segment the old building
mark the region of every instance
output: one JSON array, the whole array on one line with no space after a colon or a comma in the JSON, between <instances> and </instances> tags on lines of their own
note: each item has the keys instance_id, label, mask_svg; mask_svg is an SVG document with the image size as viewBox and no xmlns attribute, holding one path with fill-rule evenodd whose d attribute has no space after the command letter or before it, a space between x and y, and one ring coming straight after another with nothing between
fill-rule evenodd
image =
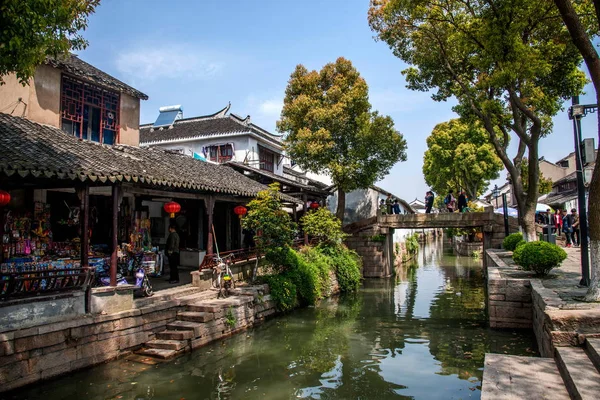
<instances>
[{"instance_id":1,"label":"old building","mask_svg":"<svg viewBox=\"0 0 600 400\"><path fill-rule=\"evenodd\" d=\"M5 84L0 87L0 112L21 117L58 128L81 139L106 144L125 144L137 146L139 141L140 100L146 100L148 96L80 59L78 56L72 54L63 58L48 60L37 68L34 76L25 86L19 82L14 73L3 77Z\"/></svg>"}]
</instances>

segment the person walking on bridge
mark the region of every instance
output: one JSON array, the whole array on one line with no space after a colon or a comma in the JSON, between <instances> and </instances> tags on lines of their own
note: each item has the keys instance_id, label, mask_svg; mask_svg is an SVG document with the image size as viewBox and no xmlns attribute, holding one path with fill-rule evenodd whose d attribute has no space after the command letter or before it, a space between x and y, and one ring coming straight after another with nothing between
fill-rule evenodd
<instances>
[{"instance_id":1,"label":"person walking on bridge","mask_svg":"<svg viewBox=\"0 0 600 400\"><path fill-rule=\"evenodd\" d=\"M448 212L452 213L455 209L456 203L456 199L453 195L453 191L451 188L448 193L444 200L445 205L446 205Z\"/></svg>"},{"instance_id":2,"label":"person walking on bridge","mask_svg":"<svg viewBox=\"0 0 600 400\"><path fill-rule=\"evenodd\" d=\"M468 206L467 198L466 193L464 190L462 190L459 195L458 200L458 209L460 213L465 212Z\"/></svg>"},{"instance_id":3,"label":"person walking on bridge","mask_svg":"<svg viewBox=\"0 0 600 400\"><path fill-rule=\"evenodd\" d=\"M426 208L425 213L427 214L431 213L432 208L434 203L434 195L432 191L427 191L426 193L425 200L425 204Z\"/></svg>"}]
</instances>

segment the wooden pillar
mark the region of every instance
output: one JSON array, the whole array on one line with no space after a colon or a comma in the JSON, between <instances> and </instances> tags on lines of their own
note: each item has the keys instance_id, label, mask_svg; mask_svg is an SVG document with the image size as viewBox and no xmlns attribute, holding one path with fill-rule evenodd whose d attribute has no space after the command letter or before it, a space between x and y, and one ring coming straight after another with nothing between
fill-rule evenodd
<instances>
[{"instance_id":1,"label":"wooden pillar","mask_svg":"<svg viewBox=\"0 0 600 400\"><path fill-rule=\"evenodd\" d=\"M307 195L305 194L302 195L303 205L303 215L305 216L307 212ZM308 240L308 236L305 232L304 234L304 244L307 245L308 245L309 241Z\"/></svg>"},{"instance_id":2,"label":"wooden pillar","mask_svg":"<svg viewBox=\"0 0 600 400\"><path fill-rule=\"evenodd\" d=\"M117 259L118 237L118 222L119 200L119 186L115 184L112 187L112 244L111 250L110 265L110 286L117 286Z\"/></svg>"},{"instance_id":3,"label":"wooden pillar","mask_svg":"<svg viewBox=\"0 0 600 400\"><path fill-rule=\"evenodd\" d=\"M0 262L4 262L4 247L3 242L5 221L4 214L4 207L0 206Z\"/></svg>"},{"instance_id":4,"label":"wooden pillar","mask_svg":"<svg viewBox=\"0 0 600 400\"><path fill-rule=\"evenodd\" d=\"M298 223L297 212L297 205L298 204L294 203L292 205L293 208L292 209L293 218L294 222Z\"/></svg>"},{"instance_id":5,"label":"wooden pillar","mask_svg":"<svg viewBox=\"0 0 600 400\"><path fill-rule=\"evenodd\" d=\"M85 185L84 187L78 188L78 194L80 201L81 245L81 267L89 267L89 186Z\"/></svg>"},{"instance_id":6,"label":"wooden pillar","mask_svg":"<svg viewBox=\"0 0 600 400\"><path fill-rule=\"evenodd\" d=\"M208 232L207 239L208 237L207 244L207 254L213 254L213 240L214 242L213 233L213 214L215 202L215 199L213 195L210 195L207 200L205 200L206 207L206 211L208 216Z\"/></svg>"}]
</instances>

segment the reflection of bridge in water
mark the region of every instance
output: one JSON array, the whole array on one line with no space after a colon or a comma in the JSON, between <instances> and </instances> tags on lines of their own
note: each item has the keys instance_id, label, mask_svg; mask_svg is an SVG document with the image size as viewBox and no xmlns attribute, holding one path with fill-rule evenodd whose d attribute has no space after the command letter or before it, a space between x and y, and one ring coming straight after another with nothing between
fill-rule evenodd
<instances>
[{"instance_id":1,"label":"reflection of bridge in water","mask_svg":"<svg viewBox=\"0 0 600 400\"><path fill-rule=\"evenodd\" d=\"M352 235L347 241L347 245L358 252L363 258L363 276L368 277L384 277L392 274L395 259L394 252L393 234L395 229L406 229L481 228L483 236L484 251L489 248L500 247L505 235L505 226L504 217L491 211L484 212L464 213L410 214L383 215L362 220L344 227L345 231ZM516 218L508 217L508 233L518 231L518 222Z\"/></svg>"}]
</instances>

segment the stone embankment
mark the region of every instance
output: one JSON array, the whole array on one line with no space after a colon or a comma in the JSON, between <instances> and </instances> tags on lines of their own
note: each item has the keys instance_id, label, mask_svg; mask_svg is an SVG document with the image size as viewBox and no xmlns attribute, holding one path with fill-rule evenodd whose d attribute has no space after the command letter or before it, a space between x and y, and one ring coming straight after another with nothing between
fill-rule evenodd
<instances>
[{"instance_id":1,"label":"stone embankment","mask_svg":"<svg viewBox=\"0 0 600 400\"><path fill-rule=\"evenodd\" d=\"M542 358L520 357L486 353L482 394L482 399L521 399L525 398L556 399L597 399L600 388L600 303L584 303L576 299L584 294L586 289L577 287L580 276L579 249L566 249L568 257L559 268L553 270L548 278L540 279L525 271L521 271L512 261L510 252L487 250L488 301L490 326L498 328L533 328Z\"/></svg>"},{"instance_id":2,"label":"stone embankment","mask_svg":"<svg viewBox=\"0 0 600 400\"><path fill-rule=\"evenodd\" d=\"M107 315L91 315L22 329L0 332L0 393L9 390L131 354L139 350L144 354L164 358L170 358L252 326L263 321L268 316L276 313L275 304L271 299L266 284L236 289L232 297L216 300L217 294L214 290L201 291L197 288L185 287L167 291L153 298L136 300L134 309Z\"/></svg>"}]
</instances>

